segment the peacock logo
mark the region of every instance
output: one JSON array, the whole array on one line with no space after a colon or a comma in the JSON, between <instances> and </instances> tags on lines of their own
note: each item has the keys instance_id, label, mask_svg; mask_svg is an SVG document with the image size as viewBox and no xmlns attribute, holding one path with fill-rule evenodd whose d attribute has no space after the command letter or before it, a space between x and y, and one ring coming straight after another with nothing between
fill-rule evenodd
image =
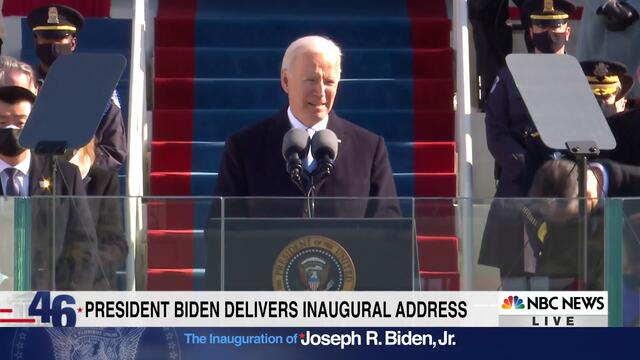
<instances>
[{"instance_id":1,"label":"peacock logo","mask_svg":"<svg viewBox=\"0 0 640 360\"><path fill-rule=\"evenodd\" d=\"M522 299L517 296L508 296L508 297L504 299L502 305L502 309L525 309L525 307Z\"/></svg>"}]
</instances>

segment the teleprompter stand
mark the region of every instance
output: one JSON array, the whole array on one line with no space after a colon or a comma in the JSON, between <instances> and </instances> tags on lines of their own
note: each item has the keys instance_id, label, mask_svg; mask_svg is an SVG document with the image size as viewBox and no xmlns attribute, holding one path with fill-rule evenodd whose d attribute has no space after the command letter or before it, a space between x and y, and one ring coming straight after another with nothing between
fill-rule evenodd
<instances>
[{"instance_id":1,"label":"teleprompter stand","mask_svg":"<svg viewBox=\"0 0 640 360\"><path fill-rule=\"evenodd\" d=\"M126 64L126 59L120 54L73 54L60 57L55 61L48 72L46 80L40 90L21 135L19 141L22 146L31 150L38 154L52 157L52 212L53 216L52 227L52 245L51 249L55 249L56 185L59 176L63 184L69 184L58 170L58 161L67 149L79 149L88 143L94 135ZM51 278L52 290L55 290L55 251L51 251ZM77 208L76 200L72 198L73 206Z\"/></svg>"},{"instance_id":2,"label":"teleprompter stand","mask_svg":"<svg viewBox=\"0 0 640 360\"><path fill-rule=\"evenodd\" d=\"M569 55L541 54L512 54L507 57L507 64L536 128L544 144L550 148L557 150L566 150L575 159L578 169L579 202L578 261L579 287L585 290L587 282L587 226L588 222L586 196L588 158L597 156L601 150L615 149L616 142L592 92L577 60Z\"/></svg>"}]
</instances>

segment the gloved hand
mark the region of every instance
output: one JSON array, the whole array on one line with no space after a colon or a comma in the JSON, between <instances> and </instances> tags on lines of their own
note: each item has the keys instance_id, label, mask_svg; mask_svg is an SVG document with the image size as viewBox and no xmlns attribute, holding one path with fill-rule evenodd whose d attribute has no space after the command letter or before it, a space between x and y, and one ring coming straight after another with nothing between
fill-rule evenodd
<instances>
[{"instance_id":1,"label":"gloved hand","mask_svg":"<svg viewBox=\"0 0 640 360\"><path fill-rule=\"evenodd\" d=\"M606 28L610 31L616 32L623 31L639 18L638 11L635 9L625 1L609 0L596 10L596 14L604 17Z\"/></svg>"}]
</instances>

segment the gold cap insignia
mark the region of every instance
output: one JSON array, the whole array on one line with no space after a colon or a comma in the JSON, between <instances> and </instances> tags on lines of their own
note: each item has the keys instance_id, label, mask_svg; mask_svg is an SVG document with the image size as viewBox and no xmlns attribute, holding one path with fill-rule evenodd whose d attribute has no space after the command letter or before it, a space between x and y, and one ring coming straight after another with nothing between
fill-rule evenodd
<instances>
[{"instance_id":1,"label":"gold cap insignia","mask_svg":"<svg viewBox=\"0 0 640 360\"><path fill-rule=\"evenodd\" d=\"M596 64L594 68L593 73L596 77L602 77L606 76L609 72L609 66L604 63L600 62L601 63Z\"/></svg>"},{"instance_id":2,"label":"gold cap insignia","mask_svg":"<svg viewBox=\"0 0 640 360\"><path fill-rule=\"evenodd\" d=\"M49 7L48 14L48 18L47 23L50 24L58 24L60 23L59 18L57 7L53 6L51 7Z\"/></svg>"},{"instance_id":3,"label":"gold cap insignia","mask_svg":"<svg viewBox=\"0 0 640 360\"><path fill-rule=\"evenodd\" d=\"M544 3L544 12L553 12L554 10L554 4L553 0L545 0Z\"/></svg>"}]
</instances>

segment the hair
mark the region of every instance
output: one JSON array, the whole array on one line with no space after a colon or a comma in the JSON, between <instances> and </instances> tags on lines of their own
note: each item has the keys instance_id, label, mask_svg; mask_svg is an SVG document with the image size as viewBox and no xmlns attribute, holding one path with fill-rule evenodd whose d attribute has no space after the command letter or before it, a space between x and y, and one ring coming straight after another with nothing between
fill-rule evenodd
<instances>
[{"instance_id":1,"label":"hair","mask_svg":"<svg viewBox=\"0 0 640 360\"><path fill-rule=\"evenodd\" d=\"M529 191L529 196L533 197L566 198L576 197L578 193L577 171L575 163L568 160L561 159L557 160L550 160L543 164L537 172L535 176Z\"/></svg>"},{"instance_id":2,"label":"hair","mask_svg":"<svg viewBox=\"0 0 640 360\"><path fill-rule=\"evenodd\" d=\"M96 158L95 151L95 146L96 140L95 135L86 145L81 148L80 147L77 151L79 154L80 158L82 158L86 155L90 158L91 164L92 166L94 163Z\"/></svg>"},{"instance_id":3,"label":"hair","mask_svg":"<svg viewBox=\"0 0 640 360\"><path fill-rule=\"evenodd\" d=\"M283 57L281 69L282 71L290 69L298 54L304 50L324 54L335 57L339 70L340 70L342 51L331 39L325 37L314 35L310 35L298 39L292 42L287 48Z\"/></svg>"},{"instance_id":4,"label":"hair","mask_svg":"<svg viewBox=\"0 0 640 360\"><path fill-rule=\"evenodd\" d=\"M35 93L35 86L36 80L33 68L28 64L9 56L0 56L0 86L18 85L19 86L25 87ZM9 76L11 72L16 72L26 76L28 80L28 84L15 83L17 82Z\"/></svg>"},{"instance_id":5,"label":"hair","mask_svg":"<svg viewBox=\"0 0 640 360\"><path fill-rule=\"evenodd\" d=\"M533 198L550 198L554 200L550 203L544 202L534 199L531 207L540 213L572 213L577 211L577 202L569 199L578 197L578 170L575 162L562 159L557 160L550 160L543 164L536 173L529 191L529 196ZM566 200L554 201L557 199L568 199Z\"/></svg>"}]
</instances>

